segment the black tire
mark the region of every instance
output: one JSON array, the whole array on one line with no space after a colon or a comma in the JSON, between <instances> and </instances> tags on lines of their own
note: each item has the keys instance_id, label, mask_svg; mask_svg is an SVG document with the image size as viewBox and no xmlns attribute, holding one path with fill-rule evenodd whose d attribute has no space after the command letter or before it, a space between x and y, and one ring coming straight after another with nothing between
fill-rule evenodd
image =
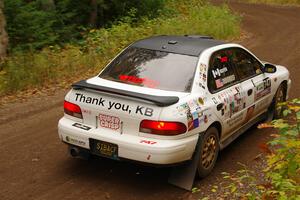
<instances>
[{"instance_id":1,"label":"black tire","mask_svg":"<svg viewBox=\"0 0 300 200\"><path fill-rule=\"evenodd\" d=\"M285 88L283 84L281 84L278 88L274 96L271 104L268 110L268 117L267 121L270 121L274 119L278 119L282 117L282 112L284 109L284 107L278 107L278 104L282 102L286 101L286 95Z\"/></svg>"},{"instance_id":2,"label":"black tire","mask_svg":"<svg viewBox=\"0 0 300 200\"><path fill-rule=\"evenodd\" d=\"M199 145L200 151L200 156L198 164L198 174L200 178L203 178L207 176L213 169L215 165L218 156L219 150L219 134L217 128L213 127L209 127L211 128L208 128L204 135L202 137Z\"/></svg>"}]
</instances>

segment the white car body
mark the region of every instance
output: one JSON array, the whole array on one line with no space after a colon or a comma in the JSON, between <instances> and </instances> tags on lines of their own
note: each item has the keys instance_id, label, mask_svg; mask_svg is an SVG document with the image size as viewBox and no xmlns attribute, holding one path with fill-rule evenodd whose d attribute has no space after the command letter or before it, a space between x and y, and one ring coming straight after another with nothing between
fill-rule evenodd
<instances>
[{"instance_id":1,"label":"white car body","mask_svg":"<svg viewBox=\"0 0 300 200\"><path fill-rule=\"evenodd\" d=\"M161 106L147 100L121 94L112 93L105 91L99 91L89 88L84 89L75 87L69 91L65 98L66 101L76 104L81 108L82 119L66 114L59 121L58 128L59 138L65 143L91 151L91 138L117 145L117 156L112 159L126 159L159 165L180 163L191 159L198 143L199 135L203 134L210 126L216 126L220 133L220 148L222 149L252 125L262 118L267 111L280 84L285 84L287 97L290 86L289 71L281 66L276 66L277 70L275 73L262 73L258 75L237 83L229 87L215 93L210 92L207 79L211 55L220 50L230 48L240 48L246 50L260 62L256 57L241 45L231 43L217 45L203 50L199 56L195 74L190 92L177 92L143 87L107 80L96 76L87 80L87 84L154 96L174 96L179 98L178 102L167 106ZM180 122L186 125L187 129L191 128L182 134L170 136L151 134L140 131L140 124L142 120ZM216 108L221 102L223 107L220 111ZM247 90L253 90L249 96Z\"/></svg>"}]
</instances>

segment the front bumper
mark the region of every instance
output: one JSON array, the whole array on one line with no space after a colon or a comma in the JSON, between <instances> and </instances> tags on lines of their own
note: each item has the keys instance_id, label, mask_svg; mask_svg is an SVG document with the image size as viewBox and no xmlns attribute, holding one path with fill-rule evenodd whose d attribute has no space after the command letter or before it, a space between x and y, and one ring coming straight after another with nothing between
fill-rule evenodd
<instances>
[{"instance_id":1,"label":"front bumper","mask_svg":"<svg viewBox=\"0 0 300 200\"><path fill-rule=\"evenodd\" d=\"M110 134L94 127L88 130L84 130L73 126L75 122L65 117L60 119L58 126L58 132L60 139L64 142L90 150L90 146L89 141L90 138L111 143L118 145L118 157L126 159L154 164L172 164L179 163L191 159L197 143L198 139L198 135L195 135L180 139L169 140L163 139L156 139L143 137L134 135L125 134L118 134L114 133Z\"/></svg>"}]
</instances>

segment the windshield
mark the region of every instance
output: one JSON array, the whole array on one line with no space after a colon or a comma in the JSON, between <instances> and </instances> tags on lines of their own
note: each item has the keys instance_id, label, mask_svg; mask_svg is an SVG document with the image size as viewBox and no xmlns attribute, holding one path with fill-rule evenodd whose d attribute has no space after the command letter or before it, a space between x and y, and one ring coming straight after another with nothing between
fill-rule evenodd
<instances>
[{"instance_id":1,"label":"windshield","mask_svg":"<svg viewBox=\"0 0 300 200\"><path fill-rule=\"evenodd\" d=\"M133 85L164 90L183 92L190 92L196 68L198 57L178 54L154 50L132 47L126 49L126 50L110 63L100 75L101 78Z\"/></svg>"}]
</instances>

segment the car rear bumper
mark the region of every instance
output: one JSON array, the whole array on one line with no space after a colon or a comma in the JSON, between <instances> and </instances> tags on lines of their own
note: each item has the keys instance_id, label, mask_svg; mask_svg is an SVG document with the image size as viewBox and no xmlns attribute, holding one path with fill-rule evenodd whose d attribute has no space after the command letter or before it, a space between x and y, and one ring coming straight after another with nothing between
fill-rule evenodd
<instances>
[{"instance_id":1,"label":"car rear bumper","mask_svg":"<svg viewBox=\"0 0 300 200\"><path fill-rule=\"evenodd\" d=\"M172 164L179 163L191 159L197 143L198 139L198 135L195 135L180 139L172 140L147 138L139 136L134 135L122 134L111 134L103 133L98 129L94 127L90 127L90 129L86 130L73 126L75 122L65 117L60 119L58 126L58 133L61 140L66 143L84 148L90 151L89 139L94 139L115 144L118 145L118 157L136 161L149 163L154 164Z\"/></svg>"}]
</instances>

